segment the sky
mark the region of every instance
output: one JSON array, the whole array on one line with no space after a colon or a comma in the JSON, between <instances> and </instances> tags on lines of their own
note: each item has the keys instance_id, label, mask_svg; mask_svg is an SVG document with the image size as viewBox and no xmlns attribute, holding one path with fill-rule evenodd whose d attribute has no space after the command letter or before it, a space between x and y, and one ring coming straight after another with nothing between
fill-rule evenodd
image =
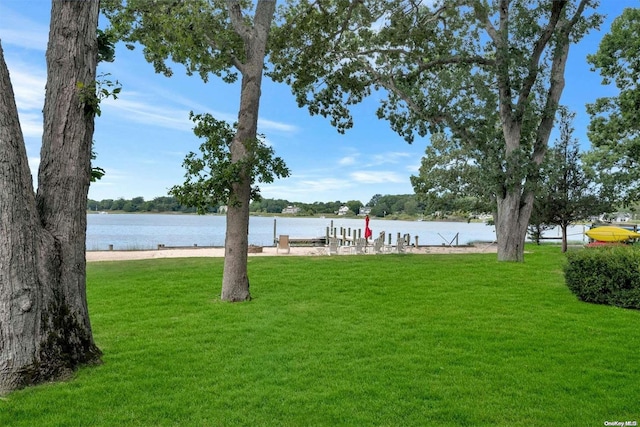
<instances>
[{"instance_id":1,"label":"sky","mask_svg":"<svg viewBox=\"0 0 640 427\"><path fill-rule=\"evenodd\" d=\"M197 76L187 76L182 65L173 65L174 76L168 78L154 72L152 65L145 61L140 48L130 51L118 44L115 63L100 63L98 73L108 73L105 79L119 82L123 88L117 100L107 99L101 105L101 116L97 117L94 148L98 156L93 164L106 170L106 175L90 187L89 198L95 200L142 197L147 200L166 195L169 188L184 183L183 159L190 151L197 152L202 141L193 135L189 112L212 114L215 118L233 122L238 118L239 84L229 85L213 77L206 84ZM429 139L417 139L411 145L391 130L387 121L377 119L375 113L379 100L375 95L353 109L354 127L343 135L338 133L324 117L309 115L307 108L299 108L288 86L275 83L264 77L258 126L277 155L283 158L290 170L290 177L259 185L263 197L304 203L360 200L365 205L376 194L386 195L413 194L409 176L416 174ZM42 111L46 78L45 54L49 29L50 0L0 0L0 38L12 81L34 182L37 176L42 130ZM640 7L640 0L601 0L599 11L607 16L601 28L593 31L571 49L565 75L567 82L560 102L576 113L574 134L584 150L590 148L586 133L589 119L584 106L600 97L616 95L614 88L602 86L599 74L591 71L586 56L597 51L600 40L609 30L612 21L627 7Z\"/></svg>"}]
</instances>

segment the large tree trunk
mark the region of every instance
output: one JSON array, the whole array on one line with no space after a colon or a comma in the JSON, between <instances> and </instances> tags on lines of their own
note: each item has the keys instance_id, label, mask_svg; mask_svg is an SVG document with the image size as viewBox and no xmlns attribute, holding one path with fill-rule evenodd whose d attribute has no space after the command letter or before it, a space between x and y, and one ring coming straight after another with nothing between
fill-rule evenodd
<instances>
[{"instance_id":1,"label":"large tree trunk","mask_svg":"<svg viewBox=\"0 0 640 427\"><path fill-rule=\"evenodd\" d=\"M44 128L38 179L37 205L41 221L45 229L52 233L60 247L61 259L61 296L69 305L72 314L87 332L91 330L86 307L85 280L86 220L87 198L91 175L91 152L94 129L95 107L92 107L95 93L97 58L97 40L96 35L99 0L85 2L69 1L54 1L47 56L47 80L44 110Z\"/></svg>"},{"instance_id":2,"label":"large tree trunk","mask_svg":"<svg viewBox=\"0 0 640 427\"><path fill-rule=\"evenodd\" d=\"M524 262L524 247L527 229L531 215L534 196L531 192L522 194L518 187L497 198L497 208L496 231L498 255L498 261L505 261Z\"/></svg>"},{"instance_id":3,"label":"large tree trunk","mask_svg":"<svg viewBox=\"0 0 640 427\"><path fill-rule=\"evenodd\" d=\"M237 64L242 73L241 94L237 131L231 145L231 155L233 163L245 162L253 156L253 145L257 138L257 128L262 76L268 33L275 9L275 0L260 0L257 5L254 20L254 26L250 28L243 24L239 6L236 1L228 0L231 18L235 29L244 40L247 57L244 64ZM221 300L236 302L250 300L249 281L247 269L248 246L249 210L252 180L250 168L247 164L239 174L238 181L234 186L228 205L225 247L225 257Z\"/></svg>"},{"instance_id":4,"label":"large tree trunk","mask_svg":"<svg viewBox=\"0 0 640 427\"><path fill-rule=\"evenodd\" d=\"M0 394L28 385L65 377L80 365L99 361L100 352L94 344L88 314L85 291L85 263L86 203L90 172L90 158L94 112L85 108L90 91L81 96L77 84L92 87L95 82L97 51L96 31L98 18L98 0L85 1L53 1L47 60L48 71L38 196L34 194L12 89L0 46L0 202L0 226L3 232L0 238Z\"/></svg>"},{"instance_id":5,"label":"large tree trunk","mask_svg":"<svg viewBox=\"0 0 640 427\"><path fill-rule=\"evenodd\" d=\"M39 229L32 182L12 88L2 49L0 45L0 130L0 226L3 230L0 234L0 395L24 385L30 381L29 374L35 364L34 357L40 349L34 337L40 334L41 326L41 313L44 296L43 287L47 285L46 278L40 275L40 255L44 249L41 244L45 236Z\"/></svg>"},{"instance_id":6,"label":"large tree trunk","mask_svg":"<svg viewBox=\"0 0 640 427\"><path fill-rule=\"evenodd\" d=\"M564 0L554 2L548 26L542 30L529 59L529 75L525 77L516 99L514 95L509 72L511 65L508 45L509 1L502 0L500 7L500 31L489 33L497 47L496 63L499 98L499 110L505 142L505 157L509 163L519 155L524 122L531 92L539 75L539 65L545 48L550 42L557 30L552 62L549 86L546 95L545 105L536 130L532 153L528 166L539 167L544 158L558 105L564 86L564 72L569 50L569 33L584 9L586 2L582 0L572 20L562 20L562 13L568 2ZM507 167L504 195L497 196L498 206L498 219L496 226L498 245L498 259L502 261L513 261L522 262L524 258L524 244L527 228L533 207L534 195L530 190L520 191L524 188L531 187L531 180L537 179L537 173L523 173L517 162Z\"/></svg>"}]
</instances>

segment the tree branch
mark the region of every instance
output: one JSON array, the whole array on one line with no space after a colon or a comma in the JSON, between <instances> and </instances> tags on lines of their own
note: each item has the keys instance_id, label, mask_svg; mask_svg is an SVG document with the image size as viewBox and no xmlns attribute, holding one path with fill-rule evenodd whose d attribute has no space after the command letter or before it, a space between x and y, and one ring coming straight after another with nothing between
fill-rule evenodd
<instances>
[{"instance_id":1,"label":"tree branch","mask_svg":"<svg viewBox=\"0 0 640 427\"><path fill-rule=\"evenodd\" d=\"M244 74L245 66L237 57L236 55L231 55L230 60L234 67L236 67L241 74ZM217 43L206 34L203 35L205 39L209 45L213 50L221 50Z\"/></svg>"},{"instance_id":2,"label":"tree branch","mask_svg":"<svg viewBox=\"0 0 640 427\"><path fill-rule=\"evenodd\" d=\"M374 77L374 81L406 103L408 108L415 114L421 117L425 121L434 126L446 122L446 125L459 135L461 135L466 138L471 139L471 136L463 126L457 126L456 122L449 113L441 111L434 115L425 115L423 109L408 95L398 87L392 78L386 78L379 73L367 62L365 66L368 70L370 75Z\"/></svg>"},{"instance_id":3,"label":"tree branch","mask_svg":"<svg viewBox=\"0 0 640 427\"><path fill-rule=\"evenodd\" d=\"M481 7L477 2L474 7L474 12L476 19L484 25L485 29L492 40L497 47L500 43L499 37L497 31L490 21L488 16L488 12L485 7Z\"/></svg>"},{"instance_id":4,"label":"tree branch","mask_svg":"<svg viewBox=\"0 0 640 427\"><path fill-rule=\"evenodd\" d=\"M268 34L270 27L274 11L275 11L276 0L259 0L256 7L256 11L254 17L254 30L266 33Z\"/></svg>"},{"instance_id":5,"label":"tree branch","mask_svg":"<svg viewBox=\"0 0 640 427\"><path fill-rule=\"evenodd\" d=\"M226 1L229 14L231 24L235 32L243 39L245 43L249 43L249 41L252 35L250 28L246 26L243 20L241 5L239 0L228 0Z\"/></svg>"},{"instance_id":6,"label":"tree branch","mask_svg":"<svg viewBox=\"0 0 640 427\"><path fill-rule=\"evenodd\" d=\"M496 59L494 63L498 86L499 98L499 107L504 126L512 127L513 122L513 118L511 84L509 73L508 48L509 24L509 0L501 0L499 8L500 22L498 31L490 21L487 8L485 7L480 7L479 3L475 3L474 10L477 19L484 24L485 29L492 40L496 48Z\"/></svg>"},{"instance_id":7,"label":"tree branch","mask_svg":"<svg viewBox=\"0 0 640 427\"><path fill-rule=\"evenodd\" d=\"M564 27L553 57L551 72L551 83L548 92L543 115L536 134L536 139L534 149L534 160L540 165L547 148L547 143L552 129L559 100L565 85L565 77L564 77L569 48L569 31L572 26Z\"/></svg>"},{"instance_id":8,"label":"tree branch","mask_svg":"<svg viewBox=\"0 0 640 427\"><path fill-rule=\"evenodd\" d=\"M581 0L572 19L567 21L564 21L562 25L563 29L563 31L568 31L575 25L577 21L582 15L587 4L588 0Z\"/></svg>"},{"instance_id":9,"label":"tree branch","mask_svg":"<svg viewBox=\"0 0 640 427\"><path fill-rule=\"evenodd\" d=\"M555 118L555 113L558 107L560 97L565 85L565 71L569 50L569 37L570 31L582 15L587 4L587 0L581 0L573 16L570 20L566 20L561 24L560 35L553 58L551 73L551 84L548 93L543 116L537 131L534 149L533 159L539 165L542 161L547 149L547 144L553 125Z\"/></svg>"},{"instance_id":10,"label":"tree branch","mask_svg":"<svg viewBox=\"0 0 640 427\"><path fill-rule=\"evenodd\" d=\"M489 59L479 56L466 57L457 55L449 57L435 60L420 64L418 68L419 71L423 71L428 70L437 66L451 64L481 65L496 66L496 60Z\"/></svg>"},{"instance_id":11,"label":"tree branch","mask_svg":"<svg viewBox=\"0 0 640 427\"><path fill-rule=\"evenodd\" d=\"M554 0L552 3L552 10L549 22L534 46L528 68L528 74L523 83L516 106L516 113L518 117L522 117L527 104L533 86L537 78L540 58L545 48L552 36L560 20L561 14L567 4L567 0Z\"/></svg>"}]
</instances>

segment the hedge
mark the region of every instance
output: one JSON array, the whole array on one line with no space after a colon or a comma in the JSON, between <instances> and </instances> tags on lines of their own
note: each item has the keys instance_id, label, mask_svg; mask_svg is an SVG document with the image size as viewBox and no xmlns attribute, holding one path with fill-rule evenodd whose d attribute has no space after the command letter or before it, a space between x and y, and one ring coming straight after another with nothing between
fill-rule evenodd
<instances>
[{"instance_id":1,"label":"hedge","mask_svg":"<svg viewBox=\"0 0 640 427\"><path fill-rule=\"evenodd\" d=\"M640 250L631 246L620 245L600 248L588 248L584 250L567 253L568 261L564 269L566 283L570 290L582 301L601 304L613 305L618 307L640 309Z\"/></svg>"}]
</instances>

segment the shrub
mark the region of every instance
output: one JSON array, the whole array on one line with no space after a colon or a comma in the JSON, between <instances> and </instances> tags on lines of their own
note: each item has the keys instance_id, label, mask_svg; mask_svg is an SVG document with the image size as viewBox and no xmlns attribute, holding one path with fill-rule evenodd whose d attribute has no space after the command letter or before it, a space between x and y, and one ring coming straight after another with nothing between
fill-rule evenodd
<instances>
[{"instance_id":1,"label":"shrub","mask_svg":"<svg viewBox=\"0 0 640 427\"><path fill-rule=\"evenodd\" d=\"M594 248L568 253L568 262L564 268L566 284L573 293L581 300L587 302L612 305L620 307L640 309L640 251L629 246L620 245L600 248Z\"/></svg>"}]
</instances>

